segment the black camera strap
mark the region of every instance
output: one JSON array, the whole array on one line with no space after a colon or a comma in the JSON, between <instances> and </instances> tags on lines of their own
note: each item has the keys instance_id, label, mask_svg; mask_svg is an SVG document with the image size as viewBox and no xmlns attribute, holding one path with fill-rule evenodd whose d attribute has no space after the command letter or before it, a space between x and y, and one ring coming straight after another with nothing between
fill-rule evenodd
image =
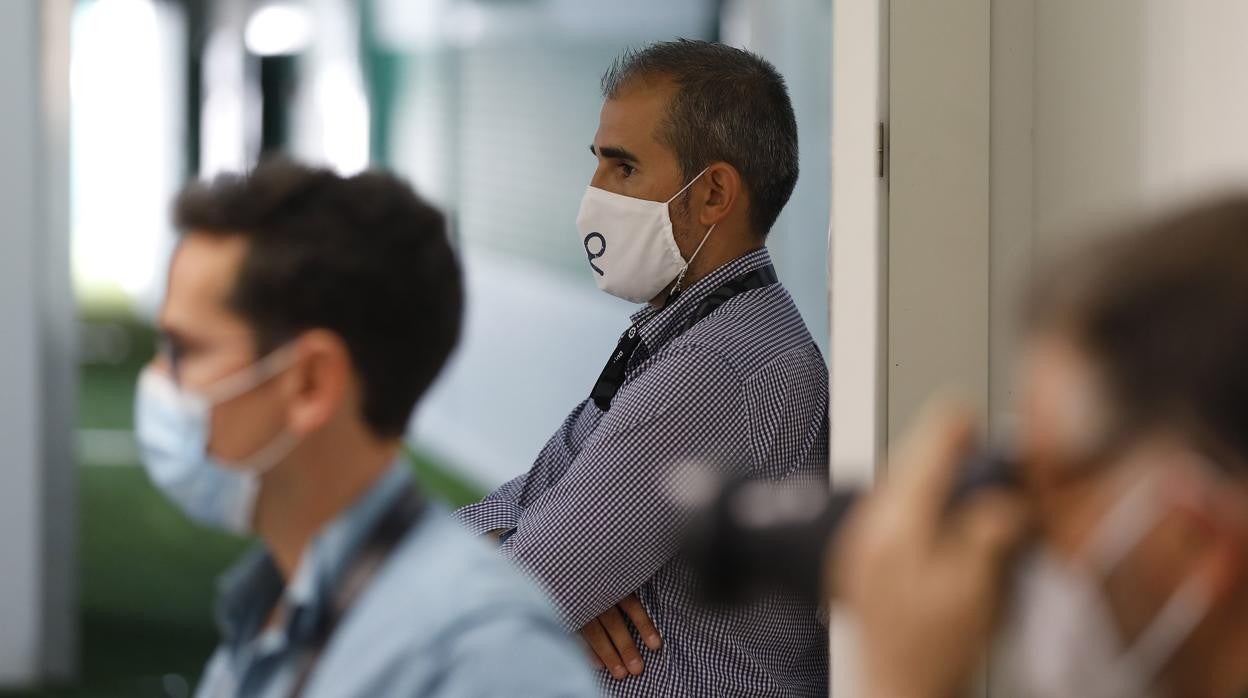
<instances>
[{"instance_id":1,"label":"black camera strap","mask_svg":"<svg viewBox=\"0 0 1248 698\"><path fill-rule=\"evenodd\" d=\"M624 383L628 366L641 341L641 328L654 317L635 322L621 337L591 392L591 397L597 407L604 412L609 410L615 396ZM773 265L768 264L730 280L713 291L699 304L691 317L681 329L682 333L711 314L722 305L739 294L769 286L777 282L778 278Z\"/></svg>"}]
</instances>

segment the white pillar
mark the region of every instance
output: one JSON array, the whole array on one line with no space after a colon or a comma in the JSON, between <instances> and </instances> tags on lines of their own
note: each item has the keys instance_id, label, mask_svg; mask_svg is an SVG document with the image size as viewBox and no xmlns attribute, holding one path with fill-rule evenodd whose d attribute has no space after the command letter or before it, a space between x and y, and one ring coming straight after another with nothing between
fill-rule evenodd
<instances>
[{"instance_id":1,"label":"white pillar","mask_svg":"<svg viewBox=\"0 0 1248 698\"><path fill-rule=\"evenodd\" d=\"M880 170L884 159L881 126L888 121L888 0L838 0L833 3L831 157L831 219L829 244L830 378L830 478L834 488L872 483L882 453L886 420L887 226L887 183ZM846 616L834 611L830 639L830 694L835 697L859 695L855 633Z\"/></svg>"},{"instance_id":2,"label":"white pillar","mask_svg":"<svg viewBox=\"0 0 1248 698\"><path fill-rule=\"evenodd\" d=\"M961 385L986 407L988 400L990 249L990 0L931 3L902 0L840 0L834 3L830 294L831 322L831 476L834 486L871 483L884 466L887 439L904 431L919 407L935 390L948 385ZM832 696L861 695L854 631L840 614L834 614L831 644Z\"/></svg>"},{"instance_id":3,"label":"white pillar","mask_svg":"<svg viewBox=\"0 0 1248 698\"><path fill-rule=\"evenodd\" d=\"M70 0L4 0L0 5L0 207L0 326L5 340L0 360L0 686L27 685L46 679L68 678L75 665L74 550L75 509L72 452L75 384L73 300L69 276L67 165L68 49Z\"/></svg>"}]
</instances>

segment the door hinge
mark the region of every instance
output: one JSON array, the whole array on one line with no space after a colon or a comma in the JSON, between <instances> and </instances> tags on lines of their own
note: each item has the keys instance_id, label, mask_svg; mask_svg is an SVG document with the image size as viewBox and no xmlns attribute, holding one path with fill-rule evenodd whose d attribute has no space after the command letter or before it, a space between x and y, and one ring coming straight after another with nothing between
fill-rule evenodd
<instances>
[{"instance_id":1,"label":"door hinge","mask_svg":"<svg viewBox=\"0 0 1248 698\"><path fill-rule=\"evenodd\" d=\"M877 126L877 147L876 151L877 159L877 176L882 179L886 177L886 167L888 156L888 136L885 122L879 122Z\"/></svg>"}]
</instances>

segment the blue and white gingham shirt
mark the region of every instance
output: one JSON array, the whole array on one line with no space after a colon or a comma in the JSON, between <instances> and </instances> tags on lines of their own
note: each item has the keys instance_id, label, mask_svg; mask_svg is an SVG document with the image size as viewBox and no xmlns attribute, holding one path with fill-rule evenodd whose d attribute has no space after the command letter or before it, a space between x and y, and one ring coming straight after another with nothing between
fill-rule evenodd
<instances>
[{"instance_id":1,"label":"blue and white gingham shirt","mask_svg":"<svg viewBox=\"0 0 1248 698\"><path fill-rule=\"evenodd\" d=\"M686 330L700 302L723 283L771 262L764 248L724 265L661 310L647 307L633 317L643 321L642 342L629 365L625 382L605 414L588 399L576 407L542 450L531 469L457 515L474 533L515 529L500 550L544 584L568 629L574 631L636 591L663 637L663 649L652 653L636 638L645 666L643 675L618 681L602 672L599 684L608 696L824 696L827 690L826 632L815 607L781 594L726 609L709 609L697 600L690 566L678 552L679 533L687 517L679 499L681 465L690 463L792 486L826 487L828 444L828 378L825 363L788 293L779 283L738 295Z\"/></svg>"}]
</instances>

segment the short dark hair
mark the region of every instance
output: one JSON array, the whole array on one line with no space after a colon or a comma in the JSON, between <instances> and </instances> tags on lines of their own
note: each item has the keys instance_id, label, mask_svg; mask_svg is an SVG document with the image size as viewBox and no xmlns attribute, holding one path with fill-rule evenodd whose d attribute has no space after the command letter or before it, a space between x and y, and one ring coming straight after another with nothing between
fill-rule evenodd
<instances>
[{"instance_id":1,"label":"short dark hair","mask_svg":"<svg viewBox=\"0 0 1248 698\"><path fill-rule=\"evenodd\" d=\"M271 161L244 175L223 175L210 182L192 183L182 191L175 202L175 223L181 233L243 237L249 245L228 304L251 325L259 353L268 353L307 329L330 330L344 341L362 386L363 420L378 435L390 437L402 435L414 408L449 357L460 332L462 302L461 272L447 236L445 217L396 176L376 171L345 178L325 169L310 168L287 161Z\"/></svg>"},{"instance_id":2,"label":"short dark hair","mask_svg":"<svg viewBox=\"0 0 1248 698\"><path fill-rule=\"evenodd\" d=\"M1177 428L1207 445L1222 464L1228 455L1240 469L1248 462L1248 271L1248 194L1217 200L1111 236L1055 265L1038 285L1031 308L1031 325L1036 329L1055 328L1068 334L1093 361L1107 394L1115 428L1127 432L1160 425Z\"/></svg>"},{"instance_id":3,"label":"short dark hair","mask_svg":"<svg viewBox=\"0 0 1248 698\"><path fill-rule=\"evenodd\" d=\"M655 43L639 50L629 50L615 60L601 79L604 97L612 99L637 79L669 78L677 88L657 137L675 153L686 181L714 162L723 161L739 170L750 198L750 224L760 236L767 235L793 192L799 172L797 123L784 79L771 63L754 53L719 43L680 39Z\"/></svg>"}]
</instances>

